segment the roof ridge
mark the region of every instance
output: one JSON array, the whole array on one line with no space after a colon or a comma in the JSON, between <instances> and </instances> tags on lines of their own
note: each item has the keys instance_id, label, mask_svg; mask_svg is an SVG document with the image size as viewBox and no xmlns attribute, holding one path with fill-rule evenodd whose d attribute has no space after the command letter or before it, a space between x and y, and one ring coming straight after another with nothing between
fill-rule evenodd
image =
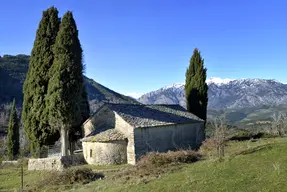
<instances>
[{"instance_id":1,"label":"roof ridge","mask_svg":"<svg viewBox=\"0 0 287 192\"><path fill-rule=\"evenodd\" d=\"M110 110L116 113L120 116L129 124L134 128L143 127L159 126L175 124L189 123L202 121L204 121L192 113L188 112L185 108L178 104L149 104L147 105L143 104L123 103L119 103L105 102L94 114L98 113L102 108L106 107ZM89 119L93 116L92 115Z\"/></svg>"}]
</instances>

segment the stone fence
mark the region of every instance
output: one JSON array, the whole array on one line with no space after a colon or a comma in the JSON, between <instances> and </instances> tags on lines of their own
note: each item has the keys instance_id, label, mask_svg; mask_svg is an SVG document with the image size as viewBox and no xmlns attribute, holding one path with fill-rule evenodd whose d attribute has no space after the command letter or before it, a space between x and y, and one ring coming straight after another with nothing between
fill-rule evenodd
<instances>
[{"instance_id":1,"label":"stone fence","mask_svg":"<svg viewBox=\"0 0 287 192\"><path fill-rule=\"evenodd\" d=\"M47 158L29 159L28 164L28 170L52 170L61 171L71 166L81 165L82 164L86 164L86 162L83 156L83 154L74 154L70 156L54 157Z\"/></svg>"}]
</instances>

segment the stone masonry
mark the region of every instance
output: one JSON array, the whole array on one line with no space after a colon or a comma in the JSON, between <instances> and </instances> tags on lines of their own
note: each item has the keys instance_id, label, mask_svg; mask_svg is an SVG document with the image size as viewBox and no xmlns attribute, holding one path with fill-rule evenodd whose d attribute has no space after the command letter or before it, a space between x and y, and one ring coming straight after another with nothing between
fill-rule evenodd
<instances>
[{"instance_id":1,"label":"stone masonry","mask_svg":"<svg viewBox=\"0 0 287 192\"><path fill-rule=\"evenodd\" d=\"M45 158L33 159L29 159L28 164L28 170L50 170L61 171L68 167L83 164L87 163L86 162L82 154L74 154L76 155L69 156L57 157Z\"/></svg>"}]
</instances>

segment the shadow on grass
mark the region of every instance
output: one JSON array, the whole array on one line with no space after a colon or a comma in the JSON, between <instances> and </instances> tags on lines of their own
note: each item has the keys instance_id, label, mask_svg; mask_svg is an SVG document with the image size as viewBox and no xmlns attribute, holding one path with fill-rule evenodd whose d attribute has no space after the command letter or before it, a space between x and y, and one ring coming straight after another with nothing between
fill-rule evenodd
<instances>
[{"instance_id":1,"label":"shadow on grass","mask_svg":"<svg viewBox=\"0 0 287 192\"><path fill-rule=\"evenodd\" d=\"M231 155L230 154L230 159L231 159L237 156L242 155L246 155L250 154L264 150L271 149L275 147L275 146L279 144L274 143L270 144L271 143L267 144L266 144L254 147L244 150L237 152Z\"/></svg>"}]
</instances>

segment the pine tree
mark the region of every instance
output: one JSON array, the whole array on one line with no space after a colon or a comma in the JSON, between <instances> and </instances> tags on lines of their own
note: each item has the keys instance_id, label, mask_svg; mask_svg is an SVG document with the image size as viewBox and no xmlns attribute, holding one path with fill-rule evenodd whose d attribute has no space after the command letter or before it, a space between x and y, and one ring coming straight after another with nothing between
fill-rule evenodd
<instances>
[{"instance_id":1,"label":"pine tree","mask_svg":"<svg viewBox=\"0 0 287 192\"><path fill-rule=\"evenodd\" d=\"M204 61L202 58L200 53L197 48L195 48L193 53L192 58L191 56L189 67L186 72L185 93L186 96L187 110L202 119L206 121L207 112L208 96L208 87L206 83L206 73L207 69L204 66Z\"/></svg>"},{"instance_id":2,"label":"pine tree","mask_svg":"<svg viewBox=\"0 0 287 192\"><path fill-rule=\"evenodd\" d=\"M13 160L16 159L16 158L19 153L20 144L19 139L19 123L15 106L15 100L14 98L10 114L10 117L8 127L8 156L9 160Z\"/></svg>"},{"instance_id":3,"label":"pine tree","mask_svg":"<svg viewBox=\"0 0 287 192\"><path fill-rule=\"evenodd\" d=\"M68 155L68 147L71 133L75 133L83 121L82 115L88 113L84 109L86 105L87 101L86 93L84 93L83 65L82 60L82 50L78 36L78 32L75 21L71 12L69 11L63 16L59 31L57 36L55 46L53 50L54 54L54 61L52 67L52 76L49 82L48 90L47 103L49 114L49 122L54 127L60 130L62 149L62 156Z\"/></svg>"},{"instance_id":4,"label":"pine tree","mask_svg":"<svg viewBox=\"0 0 287 192\"><path fill-rule=\"evenodd\" d=\"M58 11L55 7L51 7L43 12L41 21L40 21L36 35L29 63L29 69L24 83L23 90L24 96L22 116L25 131L30 143L31 152L34 157L39 157L41 148L44 145L49 145L54 144L55 141L59 139L59 133L50 127L48 121L48 117L45 111L47 111L45 103L48 85L48 83L50 76L49 71L54 59L52 49L55 42L56 38L59 28L60 23L60 19L58 16Z\"/></svg>"}]
</instances>

